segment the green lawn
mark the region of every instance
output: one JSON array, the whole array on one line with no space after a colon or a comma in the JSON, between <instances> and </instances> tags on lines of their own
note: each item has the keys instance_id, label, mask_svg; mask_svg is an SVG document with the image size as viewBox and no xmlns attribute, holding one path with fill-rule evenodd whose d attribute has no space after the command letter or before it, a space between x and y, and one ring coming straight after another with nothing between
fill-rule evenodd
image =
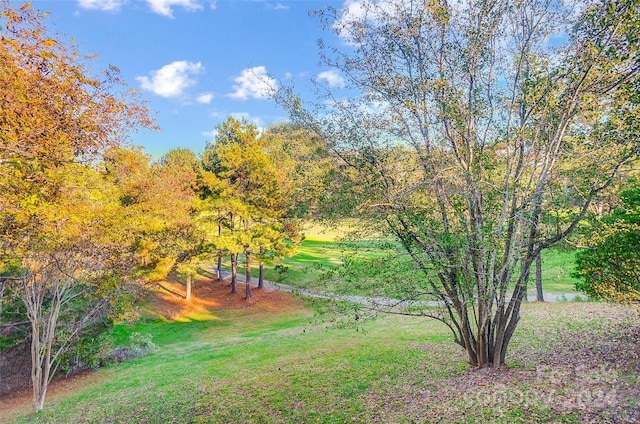
<instances>
[{"instance_id":1,"label":"green lawn","mask_svg":"<svg viewBox=\"0 0 640 424\"><path fill-rule=\"evenodd\" d=\"M569 293L576 292L575 284L578 280L569 275L574 271L575 261L576 249L565 247L554 247L556 248L547 249L542 252L542 267L543 287L546 293ZM535 286L533 288L532 293L535 293ZM532 277L532 285L534 286L534 281Z\"/></svg>"},{"instance_id":2,"label":"green lawn","mask_svg":"<svg viewBox=\"0 0 640 424\"><path fill-rule=\"evenodd\" d=\"M265 276L267 280L284 283L296 287L323 290L331 289L341 291L348 294L367 294L366 282L332 282L322 281L322 277L326 275L327 271L336 270L342 263L344 257L354 257L372 259L383 256L384 252L368 241L349 242L340 240L348 230L347 226L329 229L318 224L306 226L306 237L298 248L297 252L294 256L282 259L278 268L268 264L265 267ZM543 250L543 288L545 293L554 294L576 293L575 284L577 280L570 275L574 268L576 249L561 246ZM397 275L398 280L413 278L417 273L406 266L404 272ZM533 268L529 288L529 294L535 294L534 271ZM257 270L253 270L254 279L257 274ZM240 265L239 272L245 272ZM384 280L389 280L389 276L385 276ZM241 254L240 263L244 260ZM225 267L229 269L227 262Z\"/></svg>"},{"instance_id":3,"label":"green lawn","mask_svg":"<svg viewBox=\"0 0 640 424\"><path fill-rule=\"evenodd\" d=\"M278 263L279 267L267 264L265 266L265 278L270 281L279 282L301 288L308 288L323 289L324 287L320 280L327 271L334 270L342 264L344 256L353 255L357 250L360 257L370 257L378 253L367 247L367 241L351 242L340 240L349 230L349 225L344 223L336 228L328 228L318 224L307 224L304 231L305 237L294 256L282 259ZM245 272L241 265L244 260L244 256L240 255L238 272ZM225 269L229 270L230 266L227 260L223 265ZM257 277L257 269L253 269L252 277Z\"/></svg>"},{"instance_id":4,"label":"green lawn","mask_svg":"<svg viewBox=\"0 0 640 424\"><path fill-rule=\"evenodd\" d=\"M214 312L209 320L174 323L159 322L117 327L116 336L122 342L133 332L149 333L160 349L148 356L109 366L76 381L73 391L51 392L44 411L34 416L28 412L29 404L3 412L0 421L64 423L165 423L317 423L504 422L577 422L586 418L601 422L632 422L640 417L637 405L639 358L622 354L640 347L633 332L638 330L633 311L623 307L584 302L567 309L566 304L525 304L522 323L508 356L509 370L473 370L466 364L463 350L452 343L448 330L437 322L407 317L384 317L366 323L359 330L336 328L322 318L311 318L309 310L263 313L251 308Z\"/></svg>"},{"instance_id":5,"label":"green lawn","mask_svg":"<svg viewBox=\"0 0 640 424\"><path fill-rule=\"evenodd\" d=\"M283 273L272 267L265 267L265 278L271 281L281 282L299 287L312 288L317 286L317 282L325 271L335 268L341 264L341 251L339 243L332 241L305 239L298 248L296 255L281 260L279 264L287 270Z\"/></svg>"}]
</instances>

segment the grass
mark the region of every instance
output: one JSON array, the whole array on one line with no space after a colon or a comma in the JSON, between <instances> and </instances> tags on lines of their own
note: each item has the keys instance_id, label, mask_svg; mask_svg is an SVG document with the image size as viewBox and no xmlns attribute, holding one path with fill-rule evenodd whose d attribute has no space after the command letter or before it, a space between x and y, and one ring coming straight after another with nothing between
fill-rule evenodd
<instances>
[{"instance_id":1,"label":"grass","mask_svg":"<svg viewBox=\"0 0 640 424\"><path fill-rule=\"evenodd\" d=\"M453 343L446 327L436 322L408 317L386 316L346 329L336 328L332 317L315 317L309 307L267 309L260 301L252 306L232 309L193 308L172 321L150 315L134 325L118 325L113 332L117 345L125 345L134 332L150 337L159 350L147 356L108 366L50 391L45 412L31 416L28 401L7 406L0 403L0 422L205 422L209 423L354 422L505 422L637 422L640 418L640 335L637 309L596 303L524 304L522 321L509 349L507 369L470 370L463 351ZM309 236L295 256L288 259L288 277L312 285L324 269L338 266L343 245L331 239ZM545 291L565 294L573 291L573 281L569 275L575 251L553 248L543 255ZM355 246L362 257L375 257L376 253L363 244Z\"/></svg>"},{"instance_id":2,"label":"grass","mask_svg":"<svg viewBox=\"0 0 640 424\"><path fill-rule=\"evenodd\" d=\"M343 261L337 259L355 252L353 245L327 241L305 240L300 247L297 255L285 259L280 263L288 268L284 275L273 269L265 269L265 278L272 281L278 281L298 287L311 288L323 288L321 281L323 275L328 271L337 269ZM576 293L575 285L578 280L571 276L575 263L575 255L577 251L573 249L559 247L543 250L543 268L542 275L544 292L550 294L565 294ZM374 248L360 247L357 254L361 257L370 259L380 255ZM362 294L358 287L352 287L347 284L340 289L348 294ZM533 271L529 286L529 294L535 294ZM415 276L415 272L406 271L405 279Z\"/></svg>"},{"instance_id":3,"label":"grass","mask_svg":"<svg viewBox=\"0 0 640 424\"><path fill-rule=\"evenodd\" d=\"M359 258L375 259L384 255L385 251L370 245L370 241L345 241L341 239L350 231L349 222L335 228L328 228L316 223L305 226L305 237L294 256L282 259L277 268L271 265L265 265L265 279L298 287L322 290L339 290L344 294L367 295L366 283L356 282L328 283L322 280L327 272L336 271L342 264L344 258L355 255ZM578 280L569 275L574 270L576 249L560 246L544 250L542 255L543 265L543 288L545 293L558 295L576 293L575 284ZM406 279L415 276L415 271L405 269L404 274L397 279ZM533 268L529 288L529 294L535 294L534 271ZM244 261L243 255L240 255L239 264ZM257 276L257 270L253 270L253 278ZM239 273L244 272L240 264ZM227 261L225 268L230 269Z\"/></svg>"},{"instance_id":4,"label":"grass","mask_svg":"<svg viewBox=\"0 0 640 424\"><path fill-rule=\"evenodd\" d=\"M557 294L570 293L576 292L575 284L579 281L569 275L574 271L575 265L575 256L578 249L560 246L542 251L542 268L543 288L545 292ZM535 286L532 279L532 283L533 289L530 293L535 293Z\"/></svg>"},{"instance_id":5,"label":"grass","mask_svg":"<svg viewBox=\"0 0 640 424\"><path fill-rule=\"evenodd\" d=\"M341 248L339 243L331 241L324 241L305 239L297 249L297 253L294 256L282 259L278 263L277 267L272 265L266 264L264 270L264 278L269 281L277 282L303 288L318 288L318 282L321 278L324 272L336 269L341 263ZM238 260L238 273L244 273L244 255L240 254ZM228 271L230 270L230 264L228 258L223 259L223 268ZM257 270L254 266L252 270L252 278L257 278Z\"/></svg>"},{"instance_id":6,"label":"grass","mask_svg":"<svg viewBox=\"0 0 640 424\"><path fill-rule=\"evenodd\" d=\"M308 308L267 313L253 307L215 312L215 319L178 322L157 322L117 327L116 337L123 342L133 331L149 334L161 349L155 354L107 367L81 379L73 391L52 392L44 412L31 416L26 406L9 411L15 422L83 423L88 422L296 423L301 422L339 423L482 422L632 422L640 418L638 405L640 358L629 354L639 349L637 309L583 302L572 306L541 304L524 305L522 324L514 339L508 358L510 367L502 370L473 370L466 365L464 351L452 343L447 328L437 322L407 317L388 316L364 323L360 330L336 328L322 318L312 317Z\"/></svg>"},{"instance_id":7,"label":"grass","mask_svg":"<svg viewBox=\"0 0 640 424\"><path fill-rule=\"evenodd\" d=\"M307 237L303 242L295 256L284 259L281 263L288 268L284 277L274 269L265 270L265 278L275 281L280 281L300 287L313 288L322 286L318 283L325 271L335 269L342 263L341 258L345 255L353 254L357 249L359 257L374 258L383 252L378 253L375 248L367 247L367 242L338 242L350 230L346 224L340 227L329 229L318 224L307 226ZM576 249L566 246L557 246L543 251L542 256L543 269L542 273L544 293L561 294L576 293L575 285L578 280L571 276L575 266L575 259ZM535 288L532 269L532 277L529 289L529 294L535 294ZM350 294L359 294L358 289L346 287L346 291Z\"/></svg>"},{"instance_id":8,"label":"grass","mask_svg":"<svg viewBox=\"0 0 640 424\"><path fill-rule=\"evenodd\" d=\"M309 288L322 289L321 279L326 272L337 269L342 263L345 255L351 254L360 247L364 246L368 242L345 242L340 240L351 229L348 221L335 228L330 228L317 224L308 224L304 229L305 237L294 256L282 259L278 262L279 267L266 265L264 271L265 279L270 281L279 282L301 288ZM226 270L230 270L230 265L227 261L222 264ZM239 264L243 263L244 255L240 254L239 259ZM245 272L240 264L238 272ZM253 270L253 278L257 276L257 270ZM375 254L368 251L367 255Z\"/></svg>"},{"instance_id":9,"label":"grass","mask_svg":"<svg viewBox=\"0 0 640 424\"><path fill-rule=\"evenodd\" d=\"M286 268L286 272L282 273L274 268L265 268L265 278L271 281L275 281L302 287L311 288L316 286L318 281L322 276L323 272L337 268L341 263L341 250L340 246L337 242L331 241L309 239L305 239L298 248L296 255L284 259L280 261L280 265Z\"/></svg>"}]
</instances>

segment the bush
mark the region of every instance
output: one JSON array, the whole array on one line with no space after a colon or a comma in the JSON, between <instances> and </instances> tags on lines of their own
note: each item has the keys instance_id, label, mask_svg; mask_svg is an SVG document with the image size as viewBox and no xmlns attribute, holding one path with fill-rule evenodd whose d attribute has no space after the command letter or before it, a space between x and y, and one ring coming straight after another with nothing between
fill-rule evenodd
<instances>
[{"instance_id":1,"label":"bush","mask_svg":"<svg viewBox=\"0 0 640 424\"><path fill-rule=\"evenodd\" d=\"M151 353L155 352L159 349L157 345L152 342L152 335L145 333L133 332L129 337L129 346L123 346L113 349L108 353L106 358L108 362L115 363L121 362L141 357Z\"/></svg>"},{"instance_id":2,"label":"bush","mask_svg":"<svg viewBox=\"0 0 640 424\"><path fill-rule=\"evenodd\" d=\"M640 302L640 185L636 182L633 187L621 193L622 206L596 224L591 235L592 244L591 249L578 253L576 257L577 266L574 275L582 280L575 285L577 289L583 291L590 296L605 298L620 302Z\"/></svg>"},{"instance_id":3,"label":"bush","mask_svg":"<svg viewBox=\"0 0 640 424\"><path fill-rule=\"evenodd\" d=\"M93 326L83 333L80 337L63 356L60 363L60 368L63 373L68 374L76 370L89 369L96 369L108 362L108 358L109 354L113 348L114 341L111 334L112 324L103 324L105 325Z\"/></svg>"},{"instance_id":4,"label":"bush","mask_svg":"<svg viewBox=\"0 0 640 424\"><path fill-rule=\"evenodd\" d=\"M155 352L160 348L152 342L152 337L150 334L146 333L133 332L129 337L129 342L132 349L141 351L146 353L147 352L151 353Z\"/></svg>"}]
</instances>

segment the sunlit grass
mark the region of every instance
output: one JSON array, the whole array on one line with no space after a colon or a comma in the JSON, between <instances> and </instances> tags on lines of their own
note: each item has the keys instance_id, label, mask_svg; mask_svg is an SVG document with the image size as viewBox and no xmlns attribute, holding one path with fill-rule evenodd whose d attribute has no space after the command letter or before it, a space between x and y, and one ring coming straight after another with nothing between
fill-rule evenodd
<instances>
[{"instance_id":1,"label":"sunlit grass","mask_svg":"<svg viewBox=\"0 0 640 424\"><path fill-rule=\"evenodd\" d=\"M45 412L39 416L39 420L60 422L101 421L108 416L118 422L142 422L173 420L183 422L193 414L194 408L215 422L273 422L265 413L294 421L309 412L292 407L292 402L307 402L323 409L331 402L337 402L331 415L346 417L359 407L355 396L366 390L380 373L398 373L391 359L400 353L397 346L384 346L385 332L372 322L366 334L352 330L340 330L310 320L309 311L303 310L288 313L253 316L248 309L223 311L219 320L166 323L162 322L117 327L114 334L118 343L124 343L132 332L148 333L160 350L156 353L102 369L75 393L63 398L52 397ZM404 324L399 320L390 320L384 327L405 328L403 339L407 341L425 340L424 327ZM269 401L271 411L259 413L250 406L243 408L240 395ZM429 326L436 341L442 337L444 329L434 323ZM381 348L377 353L363 354L370 343L380 344ZM363 376L372 382L362 382Z\"/></svg>"},{"instance_id":2,"label":"sunlit grass","mask_svg":"<svg viewBox=\"0 0 640 424\"><path fill-rule=\"evenodd\" d=\"M344 219L331 225L326 225L322 223L314 221L307 221L303 227L303 232L306 240L333 242L337 242L342 240L355 230L359 230L361 223L355 219Z\"/></svg>"},{"instance_id":3,"label":"sunlit grass","mask_svg":"<svg viewBox=\"0 0 640 424\"><path fill-rule=\"evenodd\" d=\"M453 343L446 327L434 321L407 317L388 316L365 322L358 332L354 328L338 329L323 319L313 318L307 309L267 314L246 308L218 312L216 320L175 323L151 323L117 327L117 340L123 343L133 331L151 335L161 350L147 356L110 366L84 378L70 391L51 396L43 413L33 416L27 414L17 422L201 422L205 423L392 422L494 422L493 418L502 417L501 422L522 422L533 421L572 422L583 410L581 404L566 399L579 399L582 384L590 384L585 390L609 390L612 384L636 384L637 373L627 374L624 382L576 376L574 360L578 357L585 373L598 364L601 357L591 358L593 348L603 343L593 339L625 328L631 315L621 307L593 304L579 304L570 311L561 305L532 304L523 306L523 320L508 357L511 368L500 372L473 370L467 365L463 349ZM585 331L592 335L576 346L579 335ZM618 375L624 370L616 371L612 361L607 375ZM551 384L556 374L566 377L566 381ZM616 408L627 408L624 399L616 399ZM541 377L536 376L536 369L544 370ZM572 337L570 346L562 341Z\"/></svg>"},{"instance_id":4,"label":"sunlit grass","mask_svg":"<svg viewBox=\"0 0 640 424\"><path fill-rule=\"evenodd\" d=\"M367 241L346 241L342 239L355 224L351 222L345 222L331 229L318 223L308 223L305 227L305 238L293 256L279 260L277 268L274 264L266 264L264 272L267 280L286 284L301 288L321 289L325 287L321 281L322 277L329 271L334 270L341 266L345 257L351 257L355 255L359 258L369 260L384 256L386 252ZM576 293L575 284L577 280L570 275L575 266L575 249L567 247L554 247L543 251L542 255L543 261L543 289L545 293L555 294ZM347 285L337 286L348 294L358 294L363 290ZM529 294L535 294L534 270L532 267L529 288ZM398 275L398 278L414 278L418 273L414 271L407 271L406 275ZM255 281L258 275L255 268L252 275ZM240 264L238 272L243 274L244 268ZM240 255L239 263L243 263L244 257ZM225 268L229 270L229 264L225 261Z\"/></svg>"},{"instance_id":5,"label":"sunlit grass","mask_svg":"<svg viewBox=\"0 0 640 424\"><path fill-rule=\"evenodd\" d=\"M573 248L565 247L557 247L555 248L547 249L542 252L542 268L543 288L550 293L571 293L576 291L575 285L578 280L570 276L575 268L575 256L578 250Z\"/></svg>"}]
</instances>

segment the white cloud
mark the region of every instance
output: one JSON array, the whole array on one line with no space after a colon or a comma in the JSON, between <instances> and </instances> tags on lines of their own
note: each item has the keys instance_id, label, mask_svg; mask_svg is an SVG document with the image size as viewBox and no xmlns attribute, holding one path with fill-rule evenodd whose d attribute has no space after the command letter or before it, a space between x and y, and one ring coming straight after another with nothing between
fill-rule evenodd
<instances>
[{"instance_id":1,"label":"white cloud","mask_svg":"<svg viewBox=\"0 0 640 424\"><path fill-rule=\"evenodd\" d=\"M216 119L220 119L226 117L228 113L219 111L214 111L210 113L209 112L209 117Z\"/></svg>"},{"instance_id":2,"label":"white cloud","mask_svg":"<svg viewBox=\"0 0 640 424\"><path fill-rule=\"evenodd\" d=\"M234 80L237 84L233 86L234 92L227 95L229 98L245 100L249 98L259 99L268 97L272 91L276 90L276 81L269 76L264 66L259 66L257 67L249 68L242 71L240 75L234 78Z\"/></svg>"},{"instance_id":3,"label":"white cloud","mask_svg":"<svg viewBox=\"0 0 640 424\"><path fill-rule=\"evenodd\" d=\"M354 24L361 24L365 23L372 26L377 26L380 19L385 15L395 13L395 7L401 5L410 0L346 0L343 5L339 19L335 21L333 26L339 36L349 44L352 42L350 34L354 29Z\"/></svg>"},{"instance_id":4,"label":"white cloud","mask_svg":"<svg viewBox=\"0 0 640 424\"><path fill-rule=\"evenodd\" d=\"M202 131L200 134L208 139L213 140L218 135L218 131L215 129L214 129L210 131Z\"/></svg>"},{"instance_id":5,"label":"white cloud","mask_svg":"<svg viewBox=\"0 0 640 424\"><path fill-rule=\"evenodd\" d=\"M190 75L198 73L205 69L200 62L175 61L157 70L151 72L151 77L144 76L140 76L136 78L140 83L142 88L162 97L168 98L181 96L186 88L194 85L196 81L190 78Z\"/></svg>"},{"instance_id":6,"label":"white cloud","mask_svg":"<svg viewBox=\"0 0 640 424\"><path fill-rule=\"evenodd\" d=\"M225 121L231 116L239 121L245 120L250 123L256 126L259 134L265 130L265 122L264 118L251 116L251 114L247 112L228 112L214 111L209 114L210 117L220 122ZM215 129L209 131L201 131L201 135L205 137L210 140L214 139L218 134L217 130Z\"/></svg>"},{"instance_id":7,"label":"white cloud","mask_svg":"<svg viewBox=\"0 0 640 424\"><path fill-rule=\"evenodd\" d=\"M194 11L199 10L203 8L201 4L194 0L146 0L148 4L152 11L161 15L173 18L173 6L180 6L189 11Z\"/></svg>"},{"instance_id":8,"label":"white cloud","mask_svg":"<svg viewBox=\"0 0 640 424\"><path fill-rule=\"evenodd\" d=\"M354 22L358 22L366 18L367 12L362 0L345 0L340 17L333 24L334 28L337 32L338 36L345 39L350 39L349 30L352 26Z\"/></svg>"},{"instance_id":9,"label":"white cloud","mask_svg":"<svg viewBox=\"0 0 640 424\"><path fill-rule=\"evenodd\" d=\"M317 79L322 81L322 80L326 81L329 87L338 87L340 88L344 87L345 83L344 79L337 71L333 70L330 70L321 72L317 75Z\"/></svg>"},{"instance_id":10,"label":"white cloud","mask_svg":"<svg viewBox=\"0 0 640 424\"><path fill-rule=\"evenodd\" d=\"M233 112L229 115L239 121L243 120L247 120L248 122L252 122L250 114L247 112Z\"/></svg>"},{"instance_id":11,"label":"white cloud","mask_svg":"<svg viewBox=\"0 0 640 424\"><path fill-rule=\"evenodd\" d=\"M124 0L77 0L78 5L82 8L92 10L111 11L113 12L118 11L125 2Z\"/></svg>"},{"instance_id":12,"label":"white cloud","mask_svg":"<svg viewBox=\"0 0 640 424\"><path fill-rule=\"evenodd\" d=\"M289 6L287 6L282 3L278 2L274 7L275 10L284 10L289 9Z\"/></svg>"},{"instance_id":13,"label":"white cloud","mask_svg":"<svg viewBox=\"0 0 640 424\"><path fill-rule=\"evenodd\" d=\"M196 99L197 102L203 104L209 104L213 98L213 94L211 93L201 93Z\"/></svg>"},{"instance_id":14,"label":"white cloud","mask_svg":"<svg viewBox=\"0 0 640 424\"><path fill-rule=\"evenodd\" d=\"M366 13L365 5L363 4L362 0L346 0L343 6L342 17L346 19L356 20L361 19L365 17Z\"/></svg>"},{"instance_id":15,"label":"white cloud","mask_svg":"<svg viewBox=\"0 0 640 424\"><path fill-rule=\"evenodd\" d=\"M240 121L244 119L248 122L256 126L258 133L262 133L265 128L265 122L262 118L258 117L253 117L247 112L233 112L228 115Z\"/></svg>"},{"instance_id":16,"label":"white cloud","mask_svg":"<svg viewBox=\"0 0 640 424\"><path fill-rule=\"evenodd\" d=\"M349 34L350 30L358 29L353 25L357 23L375 27L384 19L390 17L398 17L398 13L403 10L406 11L411 10L415 5L414 0L345 0L341 9L339 19L336 20L333 25L339 36L349 42L351 38ZM474 6L473 0L449 0L447 3L450 14L457 14L464 13ZM585 3L581 0L569 0L580 3Z\"/></svg>"}]
</instances>

